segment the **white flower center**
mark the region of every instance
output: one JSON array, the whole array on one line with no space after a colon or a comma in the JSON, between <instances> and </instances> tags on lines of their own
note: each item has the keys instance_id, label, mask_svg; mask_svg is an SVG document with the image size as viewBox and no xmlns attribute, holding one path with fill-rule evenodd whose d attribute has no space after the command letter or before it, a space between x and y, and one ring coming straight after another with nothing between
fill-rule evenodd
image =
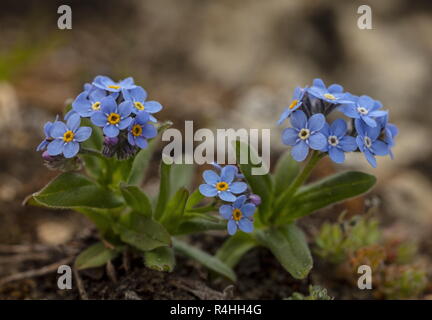
<instances>
[{"instance_id":1,"label":"white flower center","mask_svg":"<svg viewBox=\"0 0 432 320\"><path fill-rule=\"evenodd\" d=\"M360 114L365 115L369 114L368 113L368 110L366 108L362 107L358 107L357 110Z\"/></svg>"},{"instance_id":2,"label":"white flower center","mask_svg":"<svg viewBox=\"0 0 432 320\"><path fill-rule=\"evenodd\" d=\"M305 128L304 128L302 129L301 129L298 135L300 139L305 140L309 138L310 134L310 130Z\"/></svg>"},{"instance_id":3,"label":"white flower center","mask_svg":"<svg viewBox=\"0 0 432 320\"><path fill-rule=\"evenodd\" d=\"M337 137L335 136L329 136L328 139L328 143L332 146L337 146L339 143L339 141Z\"/></svg>"},{"instance_id":4,"label":"white flower center","mask_svg":"<svg viewBox=\"0 0 432 320\"><path fill-rule=\"evenodd\" d=\"M364 137L364 143L367 148L370 148L372 145L372 141L369 137L365 136L367 137Z\"/></svg>"}]
</instances>

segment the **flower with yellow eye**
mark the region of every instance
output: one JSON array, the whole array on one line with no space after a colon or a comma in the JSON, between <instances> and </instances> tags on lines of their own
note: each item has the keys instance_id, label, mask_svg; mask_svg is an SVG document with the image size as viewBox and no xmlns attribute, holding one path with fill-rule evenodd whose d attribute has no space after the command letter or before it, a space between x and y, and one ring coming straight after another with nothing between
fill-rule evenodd
<instances>
[{"instance_id":1,"label":"flower with yellow eye","mask_svg":"<svg viewBox=\"0 0 432 320\"><path fill-rule=\"evenodd\" d=\"M222 168L220 175L215 172L211 170L207 170L203 172L203 177L206 183L200 185L199 190L201 194L207 197L213 197L217 196L222 200L229 202L234 202L237 198L234 194L240 194L247 190L247 184L243 182L238 181L234 182L235 176L236 178L237 168L232 165L228 165Z\"/></svg>"},{"instance_id":2,"label":"flower with yellow eye","mask_svg":"<svg viewBox=\"0 0 432 320\"><path fill-rule=\"evenodd\" d=\"M157 130L152 124L148 123L149 119L148 113L144 111L140 111L136 116L131 124L128 129L128 141L130 145L135 146L135 145L142 149L146 148L148 144L147 139L154 138L157 134Z\"/></svg>"},{"instance_id":3,"label":"flower with yellow eye","mask_svg":"<svg viewBox=\"0 0 432 320\"><path fill-rule=\"evenodd\" d=\"M90 137L92 130L90 127L80 127L80 118L78 114L74 114L69 117L66 124L61 121L57 121L52 124L50 130L50 134L53 140L48 144L47 149L48 155L55 156L63 154L65 158L71 158L75 156L78 152L80 147L78 143L85 141Z\"/></svg>"},{"instance_id":4,"label":"flower with yellow eye","mask_svg":"<svg viewBox=\"0 0 432 320\"><path fill-rule=\"evenodd\" d=\"M146 101L147 97L147 92L141 87L137 86L136 88L129 90L125 91L123 95L126 102L127 101L131 101L133 104L132 113L138 114L139 112L144 111L149 114L149 120L152 122L157 122L157 120L152 114L159 112L162 108L162 106L159 102L155 101Z\"/></svg>"},{"instance_id":5,"label":"flower with yellow eye","mask_svg":"<svg viewBox=\"0 0 432 320\"><path fill-rule=\"evenodd\" d=\"M129 126L133 119L130 117L131 111L131 107L130 102L125 101L117 105L115 99L111 96L107 96L101 100L101 105L99 111L95 111L91 116L91 120L93 124L99 127L102 127L104 134L108 137L117 137L120 131L121 130L125 129Z\"/></svg>"},{"instance_id":6,"label":"flower with yellow eye","mask_svg":"<svg viewBox=\"0 0 432 320\"><path fill-rule=\"evenodd\" d=\"M101 100L106 97L106 93L103 89L95 88L89 91L85 91L78 95L76 99L73 101L72 106L73 110L77 113L82 117L89 117L95 112L100 110L101 106Z\"/></svg>"},{"instance_id":7,"label":"flower with yellow eye","mask_svg":"<svg viewBox=\"0 0 432 320\"><path fill-rule=\"evenodd\" d=\"M295 90L290 104L281 115L279 120L278 121L278 125L282 124L292 113L293 112L299 108L300 108L303 103L304 96L307 88L303 88L297 87Z\"/></svg>"},{"instance_id":8,"label":"flower with yellow eye","mask_svg":"<svg viewBox=\"0 0 432 320\"><path fill-rule=\"evenodd\" d=\"M313 97L332 104L351 103L351 101L347 98L346 93L343 92L343 87L338 84L333 84L328 87L327 88L322 79L314 79L311 87L307 89L309 95Z\"/></svg>"},{"instance_id":9,"label":"flower with yellow eye","mask_svg":"<svg viewBox=\"0 0 432 320\"><path fill-rule=\"evenodd\" d=\"M246 203L247 198L244 194L235 200L233 204L229 205L223 205L219 208L219 212L222 217L228 221L227 227L229 235L234 235L238 228L244 232L249 233L253 231L253 222L252 217L256 209L255 205L251 203Z\"/></svg>"},{"instance_id":10,"label":"flower with yellow eye","mask_svg":"<svg viewBox=\"0 0 432 320\"><path fill-rule=\"evenodd\" d=\"M96 76L92 84L98 88L111 92L120 92L124 93L127 90L133 89L137 87L134 83L133 77L129 77L122 80L118 82L113 81L112 79L106 76Z\"/></svg>"}]
</instances>

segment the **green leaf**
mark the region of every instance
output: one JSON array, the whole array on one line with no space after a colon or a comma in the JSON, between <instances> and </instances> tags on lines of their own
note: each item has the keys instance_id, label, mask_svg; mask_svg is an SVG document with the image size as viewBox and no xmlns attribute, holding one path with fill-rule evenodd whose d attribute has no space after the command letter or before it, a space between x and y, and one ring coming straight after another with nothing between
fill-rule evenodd
<instances>
[{"instance_id":1,"label":"green leaf","mask_svg":"<svg viewBox=\"0 0 432 320\"><path fill-rule=\"evenodd\" d=\"M170 181L171 190L170 195L171 197L179 188L184 187L189 187L192 181L193 176L194 172L194 165L190 164L177 164L173 163L171 166Z\"/></svg>"},{"instance_id":2,"label":"green leaf","mask_svg":"<svg viewBox=\"0 0 432 320\"><path fill-rule=\"evenodd\" d=\"M170 247L160 247L153 250L144 252L144 260L145 266L151 269L159 271L172 272L175 266L175 257L173 249Z\"/></svg>"},{"instance_id":3,"label":"green leaf","mask_svg":"<svg viewBox=\"0 0 432 320\"><path fill-rule=\"evenodd\" d=\"M207 231L212 230L222 230L226 229L227 222L218 218L211 216L199 213L188 213L183 220L173 235L180 235L189 234Z\"/></svg>"},{"instance_id":4,"label":"green leaf","mask_svg":"<svg viewBox=\"0 0 432 320\"><path fill-rule=\"evenodd\" d=\"M175 250L198 261L199 262L209 269L235 282L236 280L236 276L233 270L219 259L206 253L205 252L182 241L173 238L173 243Z\"/></svg>"},{"instance_id":5,"label":"green leaf","mask_svg":"<svg viewBox=\"0 0 432 320\"><path fill-rule=\"evenodd\" d=\"M156 205L154 216L156 220L159 220L162 216L165 210L165 208L169 198L171 188L170 185L170 175L171 165L166 164L161 158L160 169L160 179L159 194Z\"/></svg>"},{"instance_id":6,"label":"green leaf","mask_svg":"<svg viewBox=\"0 0 432 320\"><path fill-rule=\"evenodd\" d=\"M272 180L269 174L261 175L253 175L252 170L260 165L253 165L252 162L257 163L258 156L255 150L254 150L247 144L243 142L239 141L234 141L234 146L236 149L236 159L239 164L240 168L253 192L261 197L262 202L259 207L259 216L265 219L270 211L273 195L273 185ZM242 159L247 159L247 164L240 163Z\"/></svg>"},{"instance_id":7,"label":"green leaf","mask_svg":"<svg viewBox=\"0 0 432 320\"><path fill-rule=\"evenodd\" d=\"M114 230L120 237L122 241L140 250L145 251L152 250L159 247L165 246L169 246L171 243L170 235L162 225L152 219L131 211L128 221L124 221L125 219L114 226Z\"/></svg>"},{"instance_id":8,"label":"green leaf","mask_svg":"<svg viewBox=\"0 0 432 320\"><path fill-rule=\"evenodd\" d=\"M112 212L105 209L95 209L91 208L77 207L79 208L74 208L74 210L86 216L89 220L95 224L99 232L104 236L107 232L111 231L112 223L113 222L111 216Z\"/></svg>"},{"instance_id":9,"label":"green leaf","mask_svg":"<svg viewBox=\"0 0 432 320\"><path fill-rule=\"evenodd\" d=\"M281 216L282 217L288 220L296 219L332 204L357 196L366 192L375 184L376 180L375 176L360 172L350 171L352 172L344 172L331 176L309 185L302 187L291 200L287 203Z\"/></svg>"},{"instance_id":10,"label":"green leaf","mask_svg":"<svg viewBox=\"0 0 432 320\"><path fill-rule=\"evenodd\" d=\"M104 246L103 242L99 242L92 245L80 253L77 257L75 261L75 267L79 270L98 267L102 266L116 257L122 250L122 248L110 249Z\"/></svg>"},{"instance_id":11,"label":"green leaf","mask_svg":"<svg viewBox=\"0 0 432 320\"><path fill-rule=\"evenodd\" d=\"M274 173L275 189L274 191L275 197L281 194L285 190L286 190L291 183L297 175L299 171L299 163L293 159L289 151L286 151L280 158L276 165L275 171Z\"/></svg>"},{"instance_id":12,"label":"green leaf","mask_svg":"<svg viewBox=\"0 0 432 320\"><path fill-rule=\"evenodd\" d=\"M121 206L122 204L121 200L114 194L110 191L102 188L84 176L77 173L67 172L59 175L40 191L33 194L33 198L39 203L48 207L57 208L63 208L63 209L80 207L97 208L115 208Z\"/></svg>"},{"instance_id":13,"label":"green leaf","mask_svg":"<svg viewBox=\"0 0 432 320\"><path fill-rule=\"evenodd\" d=\"M149 199L145 193L137 186L128 186L123 184L119 187L128 206L132 208L135 211L143 215L148 217L152 217L152 208L151 203Z\"/></svg>"},{"instance_id":14,"label":"green leaf","mask_svg":"<svg viewBox=\"0 0 432 320\"><path fill-rule=\"evenodd\" d=\"M81 118L81 126L88 126L92 128L92 133L89 139L81 143L81 147L90 149L95 150L102 150L103 137L101 128L98 127L92 124L90 120L86 118ZM103 159L94 155L84 153L80 153L80 158L84 160L84 166L88 174L95 179L101 176L104 168L105 164Z\"/></svg>"},{"instance_id":15,"label":"green leaf","mask_svg":"<svg viewBox=\"0 0 432 320\"><path fill-rule=\"evenodd\" d=\"M189 194L188 190L184 188L180 188L177 192L168 203L163 214L160 219L161 223L172 233L175 232L182 219L184 214L184 210Z\"/></svg>"},{"instance_id":16,"label":"green leaf","mask_svg":"<svg viewBox=\"0 0 432 320\"><path fill-rule=\"evenodd\" d=\"M218 250L215 256L232 268L236 266L245 253L253 248L258 245L254 238L249 234L242 232L237 232L236 234L228 238L224 243Z\"/></svg>"},{"instance_id":17,"label":"green leaf","mask_svg":"<svg viewBox=\"0 0 432 320\"><path fill-rule=\"evenodd\" d=\"M198 189L191 193L187 200L185 208L186 211L192 211L194 207L200 203L205 197L200 193Z\"/></svg>"},{"instance_id":18,"label":"green leaf","mask_svg":"<svg viewBox=\"0 0 432 320\"><path fill-rule=\"evenodd\" d=\"M259 243L271 250L271 251L281 264L294 278L299 279L305 278L311 269L313 264L312 258L305 236L301 230L293 224L289 224L281 227L256 231L256 238Z\"/></svg>"}]
</instances>

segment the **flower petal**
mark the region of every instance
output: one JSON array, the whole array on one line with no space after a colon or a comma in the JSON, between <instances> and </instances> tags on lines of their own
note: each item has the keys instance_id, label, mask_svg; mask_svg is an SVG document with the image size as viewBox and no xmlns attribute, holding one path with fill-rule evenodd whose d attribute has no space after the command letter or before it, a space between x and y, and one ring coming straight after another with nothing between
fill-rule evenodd
<instances>
[{"instance_id":1,"label":"flower petal","mask_svg":"<svg viewBox=\"0 0 432 320\"><path fill-rule=\"evenodd\" d=\"M121 117L124 118L130 115L132 111L133 107L133 103L129 101L124 101L118 105L118 111Z\"/></svg>"},{"instance_id":2,"label":"flower petal","mask_svg":"<svg viewBox=\"0 0 432 320\"><path fill-rule=\"evenodd\" d=\"M109 95L101 100L101 109L105 114L109 114L115 112L117 108L117 105L115 99L111 96Z\"/></svg>"},{"instance_id":3,"label":"flower petal","mask_svg":"<svg viewBox=\"0 0 432 320\"><path fill-rule=\"evenodd\" d=\"M104 127L107 123L107 116L101 111L96 111L98 112L94 112L91 116L91 122L95 125L99 127Z\"/></svg>"},{"instance_id":4,"label":"flower petal","mask_svg":"<svg viewBox=\"0 0 432 320\"><path fill-rule=\"evenodd\" d=\"M351 136L344 136L339 142L339 146L341 147L343 151L347 152L351 152L356 150L358 147L357 143L355 138Z\"/></svg>"},{"instance_id":5,"label":"flower petal","mask_svg":"<svg viewBox=\"0 0 432 320\"><path fill-rule=\"evenodd\" d=\"M220 177L214 171L210 170L205 170L203 174L204 181L208 184L213 185L220 181Z\"/></svg>"},{"instance_id":6,"label":"flower petal","mask_svg":"<svg viewBox=\"0 0 432 320\"><path fill-rule=\"evenodd\" d=\"M318 132L309 137L309 140L308 138L310 148L316 150L321 150L327 146L327 140L325 136L322 133Z\"/></svg>"},{"instance_id":7,"label":"flower petal","mask_svg":"<svg viewBox=\"0 0 432 320\"><path fill-rule=\"evenodd\" d=\"M54 156L61 154L63 151L63 147L64 143L63 140L59 139L56 139L54 140L48 144L47 151L49 155Z\"/></svg>"},{"instance_id":8,"label":"flower petal","mask_svg":"<svg viewBox=\"0 0 432 320\"><path fill-rule=\"evenodd\" d=\"M343 137L346 133L347 129L347 125L344 119L337 119L331 123L331 129L334 135L338 137L339 139Z\"/></svg>"},{"instance_id":9,"label":"flower petal","mask_svg":"<svg viewBox=\"0 0 432 320\"><path fill-rule=\"evenodd\" d=\"M75 156L78 153L79 149L79 143L74 141L73 141L66 143L63 148L63 153L66 159L67 158L71 158Z\"/></svg>"},{"instance_id":10,"label":"flower petal","mask_svg":"<svg viewBox=\"0 0 432 320\"><path fill-rule=\"evenodd\" d=\"M333 84L328 87L328 91L331 93L342 93L343 91L343 87L341 85L337 84Z\"/></svg>"},{"instance_id":11,"label":"flower petal","mask_svg":"<svg viewBox=\"0 0 432 320\"><path fill-rule=\"evenodd\" d=\"M244 216L248 218L252 217L256 210L256 206L254 204L250 203L245 203L241 208L241 210Z\"/></svg>"},{"instance_id":12,"label":"flower petal","mask_svg":"<svg viewBox=\"0 0 432 320\"><path fill-rule=\"evenodd\" d=\"M122 130L126 128L130 125L133 120L131 117L128 117L123 119L119 122L118 127L121 131Z\"/></svg>"},{"instance_id":13,"label":"flower petal","mask_svg":"<svg viewBox=\"0 0 432 320\"><path fill-rule=\"evenodd\" d=\"M68 130L68 129L64 123L60 121L55 121L57 122L54 122L50 130L51 137L56 138L63 138L64 133Z\"/></svg>"},{"instance_id":14,"label":"flower petal","mask_svg":"<svg viewBox=\"0 0 432 320\"><path fill-rule=\"evenodd\" d=\"M308 129L312 131L312 132L321 130L325 123L325 118L323 114L319 113L317 114L315 114L310 117L307 124Z\"/></svg>"},{"instance_id":15,"label":"flower petal","mask_svg":"<svg viewBox=\"0 0 432 320\"><path fill-rule=\"evenodd\" d=\"M144 124L148 122L149 120L149 114L145 111L139 111L137 114L136 121L141 124Z\"/></svg>"},{"instance_id":16,"label":"flower petal","mask_svg":"<svg viewBox=\"0 0 432 320\"><path fill-rule=\"evenodd\" d=\"M75 133L74 139L79 142L82 142L86 140L90 137L92 132L92 128L90 127L80 127Z\"/></svg>"},{"instance_id":17,"label":"flower petal","mask_svg":"<svg viewBox=\"0 0 432 320\"><path fill-rule=\"evenodd\" d=\"M291 123L293 127L300 130L300 129L305 128L307 123L307 119L306 115L303 111L299 110L293 112L290 119L291 119Z\"/></svg>"},{"instance_id":18,"label":"flower petal","mask_svg":"<svg viewBox=\"0 0 432 320\"><path fill-rule=\"evenodd\" d=\"M332 160L336 163L343 163L345 159L345 155L343 151L338 148L334 147L331 147L328 152L331 159Z\"/></svg>"},{"instance_id":19,"label":"flower petal","mask_svg":"<svg viewBox=\"0 0 432 320\"><path fill-rule=\"evenodd\" d=\"M141 87L137 86L136 88L129 90L130 96L135 100L133 101L138 101L142 103L147 99L147 92Z\"/></svg>"},{"instance_id":20,"label":"flower petal","mask_svg":"<svg viewBox=\"0 0 432 320\"><path fill-rule=\"evenodd\" d=\"M376 121L372 118L368 116L363 116L362 114L361 119L370 127L376 127L377 125Z\"/></svg>"},{"instance_id":21,"label":"flower petal","mask_svg":"<svg viewBox=\"0 0 432 320\"><path fill-rule=\"evenodd\" d=\"M294 146L299 138L298 136L298 132L296 129L292 128L287 128L283 130L282 135L282 142L286 145Z\"/></svg>"},{"instance_id":22,"label":"flower petal","mask_svg":"<svg viewBox=\"0 0 432 320\"><path fill-rule=\"evenodd\" d=\"M241 195L243 196L239 196L235 201L232 206L234 207L232 208L238 208L240 209L242 207L245 202L247 198L245 195Z\"/></svg>"},{"instance_id":23,"label":"flower petal","mask_svg":"<svg viewBox=\"0 0 432 320\"><path fill-rule=\"evenodd\" d=\"M303 161L307 157L309 149L308 145L303 141L301 141L298 143L292 148L291 153L292 157L297 161L299 162Z\"/></svg>"},{"instance_id":24,"label":"flower petal","mask_svg":"<svg viewBox=\"0 0 432 320\"><path fill-rule=\"evenodd\" d=\"M372 153L367 149L365 149L364 152L364 154L367 160L373 168L376 168L377 165L376 160Z\"/></svg>"},{"instance_id":25,"label":"flower petal","mask_svg":"<svg viewBox=\"0 0 432 320\"><path fill-rule=\"evenodd\" d=\"M369 110L373 108L375 101L370 97L365 95L361 95L363 96L360 96L357 102L357 104L360 108L361 107L365 108Z\"/></svg>"},{"instance_id":26,"label":"flower petal","mask_svg":"<svg viewBox=\"0 0 432 320\"><path fill-rule=\"evenodd\" d=\"M202 184L199 186L199 190L201 194L207 197L213 197L217 195L217 190L214 186L207 184Z\"/></svg>"},{"instance_id":27,"label":"flower petal","mask_svg":"<svg viewBox=\"0 0 432 320\"><path fill-rule=\"evenodd\" d=\"M358 113L356 108L355 105L351 104L344 104L339 107L338 108L339 111L343 113L348 117L356 119L360 117L359 113Z\"/></svg>"},{"instance_id":28,"label":"flower petal","mask_svg":"<svg viewBox=\"0 0 432 320\"><path fill-rule=\"evenodd\" d=\"M163 108L161 104L159 102L155 101L148 101L144 103L144 110L150 113L154 113L158 112Z\"/></svg>"},{"instance_id":29,"label":"flower petal","mask_svg":"<svg viewBox=\"0 0 432 320\"><path fill-rule=\"evenodd\" d=\"M152 125L150 124L146 124L141 128L143 128L142 135L143 136L148 139L150 139L156 137L157 133L157 129Z\"/></svg>"},{"instance_id":30,"label":"flower petal","mask_svg":"<svg viewBox=\"0 0 432 320\"><path fill-rule=\"evenodd\" d=\"M230 235L234 235L236 233L237 229L237 225L235 221L231 219L231 220L228 221L227 228L228 232Z\"/></svg>"},{"instance_id":31,"label":"flower petal","mask_svg":"<svg viewBox=\"0 0 432 320\"><path fill-rule=\"evenodd\" d=\"M229 189L230 189L231 192L235 194L239 194L247 190L247 184L243 182L235 182L231 184Z\"/></svg>"},{"instance_id":32,"label":"flower petal","mask_svg":"<svg viewBox=\"0 0 432 320\"><path fill-rule=\"evenodd\" d=\"M227 220L231 218L232 216L232 210L233 210L231 205L223 205L219 208L219 212L222 217Z\"/></svg>"},{"instance_id":33,"label":"flower petal","mask_svg":"<svg viewBox=\"0 0 432 320\"><path fill-rule=\"evenodd\" d=\"M233 202L237 199L236 198L231 192L225 191L223 191L218 194L218 195L220 199L229 202Z\"/></svg>"},{"instance_id":34,"label":"flower petal","mask_svg":"<svg viewBox=\"0 0 432 320\"><path fill-rule=\"evenodd\" d=\"M103 131L106 136L111 138L114 137L118 136L119 132L119 130L116 125L108 124L110 125L106 125L103 129Z\"/></svg>"},{"instance_id":35,"label":"flower petal","mask_svg":"<svg viewBox=\"0 0 432 320\"><path fill-rule=\"evenodd\" d=\"M318 78L317 78L313 80L313 86L324 89L326 89L326 87L322 79Z\"/></svg>"},{"instance_id":36,"label":"flower petal","mask_svg":"<svg viewBox=\"0 0 432 320\"><path fill-rule=\"evenodd\" d=\"M226 165L221 171L221 180L227 182L227 183L231 183L234 179L237 172L237 168L235 166L231 165Z\"/></svg>"},{"instance_id":37,"label":"flower petal","mask_svg":"<svg viewBox=\"0 0 432 320\"><path fill-rule=\"evenodd\" d=\"M82 92L81 94L77 96L77 97L72 104L72 106L73 110L79 114L80 116L85 117L90 116L92 112L91 107L92 103L87 99L88 92Z\"/></svg>"},{"instance_id":38,"label":"flower petal","mask_svg":"<svg viewBox=\"0 0 432 320\"><path fill-rule=\"evenodd\" d=\"M74 132L79 128L80 124L80 117L78 114L74 114L70 116L67 121L67 125L68 129Z\"/></svg>"},{"instance_id":39,"label":"flower petal","mask_svg":"<svg viewBox=\"0 0 432 320\"><path fill-rule=\"evenodd\" d=\"M241 218L239 222L239 229L243 231L244 232L249 233L253 231L253 222L247 218Z\"/></svg>"},{"instance_id":40,"label":"flower petal","mask_svg":"<svg viewBox=\"0 0 432 320\"><path fill-rule=\"evenodd\" d=\"M382 141L378 140L377 140L372 143L372 150L375 155L384 156L388 154L389 154L389 149L387 144Z\"/></svg>"},{"instance_id":41,"label":"flower petal","mask_svg":"<svg viewBox=\"0 0 432 320\"><path fill-rule=\"evenodd\" d=\"M140 136L135 138L135 142L138 147L142 149L144 149L148 146L148 142L147 141L144 137Z\"/></svg>"}]
</instances>

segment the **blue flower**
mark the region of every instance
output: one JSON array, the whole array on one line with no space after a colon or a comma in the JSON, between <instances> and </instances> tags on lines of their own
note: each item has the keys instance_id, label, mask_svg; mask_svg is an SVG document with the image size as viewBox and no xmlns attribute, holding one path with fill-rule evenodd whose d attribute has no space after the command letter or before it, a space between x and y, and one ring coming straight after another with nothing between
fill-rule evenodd
<instances>
[{"instance_id":1,"label":"blue flower","mask_svg":"<svg viewBox=\"0 0 432 320\"><path fill-rule=\"evenodd\" d=\"M137 87L136 86L132 77L129 77L118 82L113 81L112 79L106 76L96 76L93 82L93 85L101 89L111 92L123 92L123 93L127 90L133 89Z\"/></svg>"},{"instance_id":2,"label":"blue flower","mask_svg":"<svg viewBox=\"0 0 432 320\"><path fill-rule=\"evenodd\" d=\"M395 144L394 138L397 136L399 131L397 127L393 124L388 123L388 115L384 116L376 119L376 120L381 128L382 128L381 132L380 137L387 145L389 150L389 154L392 160L394 156L391 149Z\"/></svg>"},{"instance_id":3,"label":"blue flower","mask_svg":"<svg viewBox=\"0 0 432 320\"><path fill-rule=\"evenodd\" d=\"M135 146L135 145L142 149L146 148L148 144L147 139L153 138L157 135L157 131L155 127L151 124L147 123L149 120L149 115L146 111L141 111L136 116L131 124L128 129L128 141L130 145Z\"/></svg>"},{"instance_id":4,"label":"blue flower","mask_svg":"<svg viewBox=\"0 0 432 320\"><path fill-rule=\"evenodd\" d=\"M125 91L123 95L126 101L131 101L134 107L132 110L133 113L137 114L141 111L145 111L149 113L150 121L157 122L157 119L153 116L151 114L159 112L162 108L162 106L159 102L155 101L146 101L147 97L147 92L141 87L137 87L130 90Z\"/></svg>"},{"instance_id":5,"label":"blue flower","mask_svg":"<svg viewBox=\"0 0 432 320\"><path fill-rule=\"evenodd\" d=\"M389 151L388 145L384 142L378 139L381 131L381 126L370 127L364 122L360 119L355 119L355 127L358 134L356 140L358 146L361 152L363 152L368 162L375 168L377 164L375 157L376 155L381 156L388 155Z\"/></svg>"},{"instance_id":6,"label":"blue flower","mask_svg":"<svg viewBox=\"0 0 432 320\"><path fill-rule=\"evenodd\" d=\"M45 123L44 128L45 139L40 143L36 149L36 151L38 151L45 150L50 142L53 140L51 133L51 130L53 123L49 121ZM55 123L58 119L58 116L56 116L56 118L54 122Z\"/></svg>"},{"instance_id":7,"label":"blue flower","mask_svg":"<svg viewBox=\"0 0 432 320\"><path fill-rule=\"evenodd\" d=\"M101 100L100 111L94 112L91 116L91 120L94 125L101 127L103 127L104 134L108 137L116 137L120 131L126 128L131 124L132 120L130 116L132 108L131 103L125 101L121 103L117 106L116 102L112 96L107 96Z\"/></svg>"},{"instance_id":8,"label":"blue flower","mask_svg":"<svg viewBox=\"0 0 432 320\"><path fill-rule=\"evenodd\" d=\"M235 166L236 173L235 174L235 179L244 179L244 175L243 174L239 172L238 168ZM211 165L220 173L222 169L222 166L215 162L212 162Z\"/></svg>"},{"instance_id":9,"label":"blue flower","mask_svg":"<svg viewBox=\"0 0 432 320\"><path fill-rule=\"evenodd\" d=\"M54 140L48 144L47 151L50 156L54 156L58 155L63 154L65 158L72 158L78 153L79 149L79 143L85 141L91 136L92 130L90 127L80 127L80 116L76 114L69 117L66 124L64 122L58 121L53 123L50 129L50 135Z\"/></svg>"},{"instance_id":10,"label":"blue flower","mask_svg":"<svg viewBox=\"0 0 432 320\"><path fill-rule=\"evenodd\" d=\"M296 110L291 116L291 123L293 128L286 128L282 133L282 142L287 145L293 146L291 153L292 157L297 161L303 161L307 156L310 148L316 150L320 150L324 148L327 142L325 136L320 131L323 127L325 123L325 118L323 114L314 114L308 120L304 112L300 110Z\"/></svg>"},{"instance_id":11,"label":"blue flower","mask_svg":"<svg viewBox=\"0 0 432 320\"><path fill-rule=\"evenodd\" d=\"M76 112L82 117L90 117L95 111L99 111L101 106L101 101L106 95L106 91L98 88L93 89L89 89L89 91L85 91L78 95L72 104L72 109Z\"/></svg>"},{"instance_id":12,"label":"blue flower","mask_svg":"<svg viewBox=\"0 0 432 320\"><path fill-rule=\"evenodd\" d=\"M303 88L297 87L294 92L292 97L292 101L290 105L284 111L281 115L279 120L278 121L278 125L282 124L291 114L293 112L298 109L302 105L305 92L306 92L306 88Z\"/></svg>"},{"instance_id":13,"label":"blue flower","mask_svg":"<svg viewBox=\"0 0 432 320\"><path fill-rule=\"evenodd\" d=\"M308 94L311 96L329 103L336 104L345 103L349 103L349 100L346 100L346 95L343 91L343 87L338 84L333 84L328 87L327 88L322 79L314 79L311 87L307 89Z\"/></svg>"},{"instance_id":14,"label":"blue flower","mask_svg":"<svg viewBox=\"0 0 432 320\"><path fill-rule=\"evenodd\" d=\"M229 202L233 202L236 200L236 196L233 194L239 194L243 192L247 189L247 184L243 182L233 182L237 172L237 168L232 165L228 165L222 168L220 175L215 172L211 170L207 170L203 172L203 177L206 183L200 185L199 190L203 195L207 197L211 197L218 196L222 200Z\"/></svg>"},{"instance_id":15,"label":"blue flower","mask_svg":"<svg viewBox=\"0 0 432 320\"><path fill-rule=\"evenodd\" d=\"M228 221L227 227L229 235L234 235L238 228L244 232L249 233L253 231L253 224L252 217L256 209L255 205L251 203L246 203L246 195L239 196L234 203L230 205L223 205L219 208L219 212L222 217Z\"/></svg>"},{"instance_id":16,"label":"blue flower","mask_svg":"<svg viewBox=\"0 0 432 320\"><path fill-rule=\"evenodd\" d=\"M362 119L368 126L372 127L376 127L377 125L375 118L385 116L388 112L381 110L377 110L383 106L379 101L375 100L370 97L365 95L358 97L351 95L350 96L354 103L343 104L343 105L339 107L339 111L343 112L347 116L354 119Z\"/></svg>"},{"instance_id":17,"label":"blue flower","mask_svg":"<svg viewBox=\"0 0 432 320\"><path fill-rule=\"evenodd\" d=\"M356 139L352 136L346 135L347 130L347 126L346 122L342 119L336 119L331 125L325 124L321 132L325 136L327 140L327 145L320 151L327 152L332 160L336 163L343 163L345 159L345 152L355 151L357 147Z\"/></svg>"}]
</instances>

